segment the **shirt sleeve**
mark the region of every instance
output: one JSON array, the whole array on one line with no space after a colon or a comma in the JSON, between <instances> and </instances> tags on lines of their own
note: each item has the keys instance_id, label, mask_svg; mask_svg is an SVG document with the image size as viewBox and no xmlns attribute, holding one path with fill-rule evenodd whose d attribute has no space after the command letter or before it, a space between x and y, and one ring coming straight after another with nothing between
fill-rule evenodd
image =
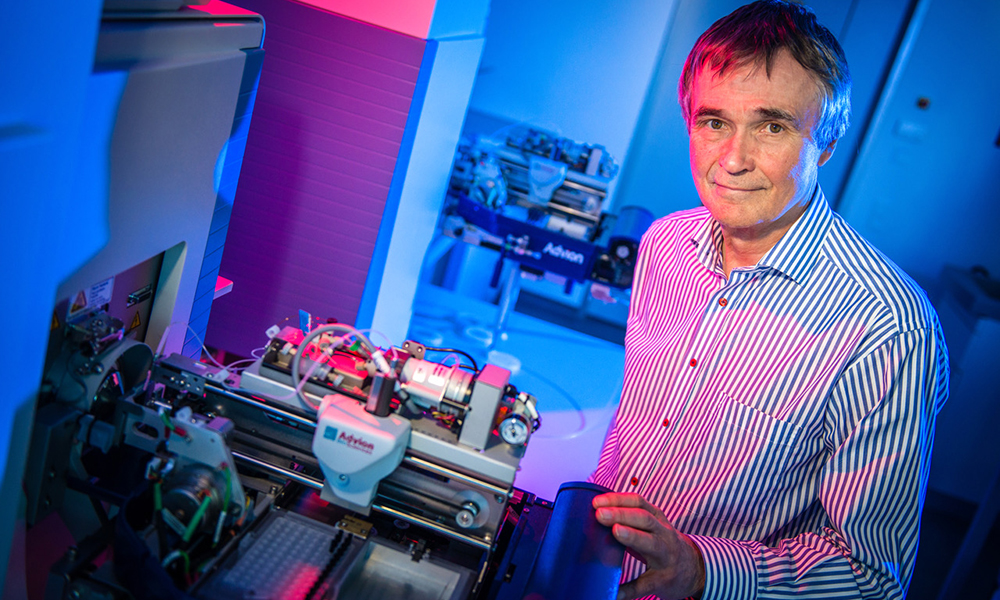
<instances>
[{"instance_id":1,"label":"shirt sleeve","mask_svg":"<svg viewBox=\"0 0 1000 600\"><path fill-rule=\"evenodd\" d=\"M827 517L825 526L790 538L760 542L690 536L705 556L706 587L701 599L806 598L903 598L913 572L918 542L920 515L929 470L935 418L948 395L948 363L943 337L939 327L902 332L851 363L838 380L828 400L825 440L830 456L823 468L818 501Z\"/></svg>"}]
</instances>

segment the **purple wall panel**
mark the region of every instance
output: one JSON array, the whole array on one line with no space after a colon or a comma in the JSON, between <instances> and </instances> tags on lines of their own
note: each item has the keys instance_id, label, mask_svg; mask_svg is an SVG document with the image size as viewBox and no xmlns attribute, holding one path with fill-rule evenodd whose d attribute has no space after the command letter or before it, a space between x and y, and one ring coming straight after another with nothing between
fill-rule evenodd
<instances>
[{"instance_id":1,"label":"purple wall panel","mask_svg":"<svg viewBox=\"0 0 1000 600\"><path fill-rule=\"evenodd\" d=\"M265 55L258 93L220 274L234 281L233 291L214 304L207 336L209 345L245 355L266 342L264 330L301 310L351 323L356 318L412 99L426 42L288 0L238 0L234 3L263 15L266 22Z\"/></svg>"}]
</instances>

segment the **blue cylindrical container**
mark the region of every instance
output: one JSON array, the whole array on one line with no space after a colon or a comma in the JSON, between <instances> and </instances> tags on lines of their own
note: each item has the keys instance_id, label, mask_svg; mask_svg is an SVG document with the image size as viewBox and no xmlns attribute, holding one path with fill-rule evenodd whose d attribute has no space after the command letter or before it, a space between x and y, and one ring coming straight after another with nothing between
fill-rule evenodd
<instances>
[{"instance_id":1,"label":"blue cylindrical container","mask_svg":"<svg viewBox=\"0 0 1000 600\"><path fill-rule=\"evenodd\" d=\"M638 243L642 236L653 222L655 218L652 212L645 208L637 206L625 206L620 209L612 231L610 235L610 240L623 239L630 240Z\"/></svg>"},{"instance_id":2,"label":"blue cylindrical container","mask_svg":"<svg viewBox=\"0 0 1000 600\"><path fill-rule=\"evenodd\" d=\"M585 482L568 482L560 486L554 505L553 512L540 547L524 596L525 600L552 600L572 598L576 600L613 600L617 595L625 547L613 538L611 529L597 522L592 502L594 496L612 491L602 486Z\"/></svg>"}]
</instances>

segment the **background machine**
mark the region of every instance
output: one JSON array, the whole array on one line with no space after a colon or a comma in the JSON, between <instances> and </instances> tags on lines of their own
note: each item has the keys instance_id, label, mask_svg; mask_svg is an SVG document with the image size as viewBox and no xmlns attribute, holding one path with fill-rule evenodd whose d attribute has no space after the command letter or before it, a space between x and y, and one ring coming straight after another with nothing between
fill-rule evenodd
<instances>
[{"instance_id":1,"label":"background machine","mask_svg":"<svg viewBox=\"0 0 1000 600\"><path fill-rule=\"evenodd\" d=\"M491 135L464 139L459 145L453 165L447 197L439 224L441 235L428 257L430 263L455 247L455 240L498 252L490 283L493 288L501 287L498 316L490 338L490 345L503 338L507 318L517 301L523 277L548 280L562 286L566 300L576 284L587 284L593 296L609 303L626 300L631 287L641 236L655 219L649 210L634 206L623 207L615 214L608 211L608 195L619 166L603 146L578 142L534 127L512 124ZM445 264L456 274L466 268L462 263L465 247L460 247ZM505 263L510 263L503 277Z\"/></svg>"},{"instance_id":2,"label":"background machine","mask_svg":"<svg viewBox=\"0 0 1000 600\"><path fill-rule=\"evenodd\" d=\"M609 187L620 168L603 146L584 144L539 129L521 126L486 137L480 136L460 144L453 167L448 201L442 226L443 233L469 243L499 250L502 257L517 261L521 268L538 274L551 273L564 279L568 291L576 283L588 282L618 289L630 288L641 235L653 221L652 213L640 207L623 207L617 215L607 211ZM499 277L499 267L494 278L494 287Z\"/></svg>"}]
</instances>

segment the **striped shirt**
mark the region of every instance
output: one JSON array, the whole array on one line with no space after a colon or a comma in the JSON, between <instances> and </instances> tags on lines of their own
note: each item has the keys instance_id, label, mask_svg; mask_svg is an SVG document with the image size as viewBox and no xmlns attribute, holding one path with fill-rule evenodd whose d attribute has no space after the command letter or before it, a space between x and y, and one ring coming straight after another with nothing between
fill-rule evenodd
<instances>
[{"instance_id":1,"label":"striped shirt","mask_svg":"<svg viewBox=\"0 0 1000 600\"><path fill-rule=\"evenodd\" d=\"M926 487L935 417L948 395L947 353L937 316L920 288L830 209L819 189L804 214L755 266L733 269L728 280L722 271L722 229L703 207L680 212L656 221L642 239L626 338L625 381L620 405L591 480L618 491L638 493L660 508L675 527L690 535L705 557L706 572L705 600L767 598L903 598L915 564L921 508ZM639 576L645 565L627 555L623 581Z\"/></svg>"}]
</instances>

